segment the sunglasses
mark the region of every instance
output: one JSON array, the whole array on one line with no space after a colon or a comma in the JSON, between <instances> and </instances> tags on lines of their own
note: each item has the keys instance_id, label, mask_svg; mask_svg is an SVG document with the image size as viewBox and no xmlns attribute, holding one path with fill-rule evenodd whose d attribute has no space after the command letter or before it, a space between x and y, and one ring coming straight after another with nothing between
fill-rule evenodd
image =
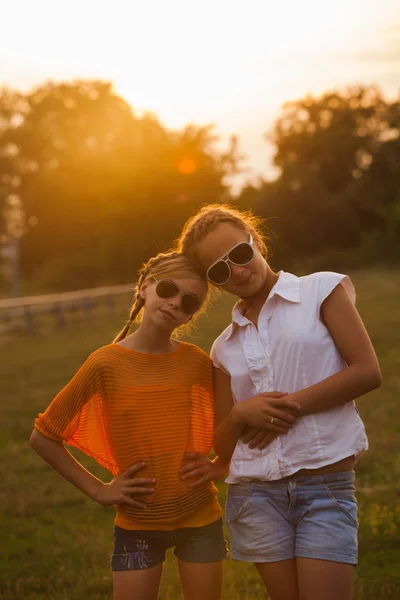
<instances>
[{"instance_id":1,"label":"sunglasses","mask_svg":"<svg viewBox=\"0 0 400 600\"><path fill-rule=\"evenodd\" d=\"M241 242L235 245L224 255L216 261L207 269L206 274L207 279L212 283L216 285L223 285L228 282L232 275L231 269L229 263L231 263L237 266L244 266L250 263L254 259L253 240L251 233L249 242Z\"/></svg>"},{"instance_id":2,"label":"sunglasses","mask_svg":"<svg viewBox=\"0 0 400 600\"><path fill-rule=\"evenodd\" d=\"M181 295L180 309L187 314L192 315L201 307L201 301L197 295L181 290L172 280L158 280L153 277L152 279L157 283L155 290L159 298L170 298L178 296L176 295Z\"/></svg>"}]
</instances>

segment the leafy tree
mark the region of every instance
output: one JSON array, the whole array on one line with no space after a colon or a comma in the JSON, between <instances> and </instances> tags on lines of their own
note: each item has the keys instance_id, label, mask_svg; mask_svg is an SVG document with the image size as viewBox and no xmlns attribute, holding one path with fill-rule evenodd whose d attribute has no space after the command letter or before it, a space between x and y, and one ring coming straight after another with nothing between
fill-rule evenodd
<instances>
[{"instance_id":1,"label":"leafy tree","mask_svg":"<svg viewBox=\"0 0 400 600\"><path fill-rule=\"evenodd\" d=\"M278 254L287 257L319 253L331 248L354 248L361 244L367 231L384 228L395 212L400 180L398 166L399 102L388 104L376 88L351 88L342 92L328 92L317 98L311 96L285 104L270 139L277 145L274 161L280 172L278 180L263 184L254 203L255 210L273 219L274 229L278 236Z\"/></svg>"},{"instance_id":2,"label":"leafy tree","mask_svg":"<svg viewBox=\"0 0 400 600\"><path fill-rule=\"evenodd\" d=\"M99 81L77 81L63 84L48 83L32 90L24 96L6 97L11 116L18 113L13 127L6 127L6 144L15 151L8 158L7 169L18 177L20 194L27 217L37 221L37 226L31 229L22 239L22 269L25 277L33 277L46 270L53 279L52 287L76 287L110 281L125 281L132 276L137 265L158 250L166 248L190 213L205 202L215 202L226 197L227 189L225 177L234 171L237 160L237 144L233 143L226 153L216 149L216 140L211 127L188 126L181 131L168 131L151 113L138 117L127 103L114 93L110 83Z\"/></svg>"}]
</instances>

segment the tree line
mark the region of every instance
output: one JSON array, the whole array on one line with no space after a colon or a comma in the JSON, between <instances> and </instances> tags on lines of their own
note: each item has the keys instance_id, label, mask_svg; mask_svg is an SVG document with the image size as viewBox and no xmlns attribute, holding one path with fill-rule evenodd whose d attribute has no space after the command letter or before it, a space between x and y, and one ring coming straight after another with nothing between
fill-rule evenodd
<instances>
[{"instance_id":1,"label":"tree line","mask_svg":"<svg viewBox=\"0 0 400 600\"><path fill-rule=\"evenodd\" d=\"M152 114L137 115L124 99L114 93L111 83L90 80L57 84L49 82L25 93L7 89L0 90L0 233L4 248L11 236L20 238L21 273L23 279L46 291L84 287L129 281L140 263L156 252L168 248L188 216L204 203L223 202L250 209L266 218L273 259L277 266L286 268L303 258L317 263L323 257L335 263L369 264L373 261L399 261L400 207L400 100L389 101L374 87L359 87L325 93L319 97L308 96L284 105L272 131L265 136L275 147L274 163L279 173L275 180L261 179L257 185L245 185L240 194L233 197L229 183L241 170L241 158L238 139L233 135L226 151L220 149L212 126L189 125L178 131L169 130Z\"/></svg>"}]
</instances>

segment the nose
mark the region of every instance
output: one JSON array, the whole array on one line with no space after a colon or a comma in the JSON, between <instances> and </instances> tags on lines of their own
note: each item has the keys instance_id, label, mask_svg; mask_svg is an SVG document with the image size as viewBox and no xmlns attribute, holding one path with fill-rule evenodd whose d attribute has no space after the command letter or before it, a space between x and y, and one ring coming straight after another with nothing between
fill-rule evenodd
<instances>
[{"instance_id":1,"label":"nose","mask_svg":"<svg viewBox=\"0 0 400 600\"><path fill-rule=\"evenodd\" d=\"M239 277L242 275L245 268L244 266L236 265L230 263L230 267L232 276L233 278L238 277Z\"/></svg>"},{"instance_id":2,"label":"nose","mask_svg":"<svg viewBox=\"0 0 400 600\"><path fill-rule=\"evenodd\" d=\"M168 298L167 301L169 306L176 309L179 309L181 300L180 298L180 294L176 294L178 295Z\"/></svg>"}]
</instances>

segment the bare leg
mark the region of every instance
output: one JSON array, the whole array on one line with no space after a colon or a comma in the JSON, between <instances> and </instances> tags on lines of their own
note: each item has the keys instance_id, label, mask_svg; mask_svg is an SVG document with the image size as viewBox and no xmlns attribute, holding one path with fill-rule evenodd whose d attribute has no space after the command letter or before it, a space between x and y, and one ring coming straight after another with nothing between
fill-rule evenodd
<instances>
[{"instance_id":1,"label":"bare leg","mask_svg":"<svg viewBox=\"0 0 400 600\"><path fill-rule=\"evenodd\" d=\"M299 600L339 600L351 600L352 596L352 588L354 572L354 566L349 564L341 563L330 561L297 557L297 567L299 590Z\"/></svg>"},{"instance_id":2,"label":"bare leg","mask_svg":"<svg viewBox=\"0 0 400 600\"><path fill-rule=\"evenodd\" d=\"M163 567L163 563L162 562L151 568L138 570L118 571L113 571L114 596L114 600L157 600L160 583Z\"/></svg>"},{"instance_id":3,"label":"bare leg","mask_svg":"<svg viewBox=\"0 0 400 600\"><path fill-rule=\"evenodd\" d=\"M219 561L210 563L190 563L178 559L179 573L183 591L184 600L220 600L222 595L223 571L223 561Z\"/></svg>"},{"instance_id":4,"label":"bare leg","mask_svg":"<svg viewBox=\"0 0 400 600\"><path fill-rule=\"evenodd\" d=\"M299 600L298 589L296 563L296 559L288 559L288 560L266 563L254 563L257 569L267 590L269 596L271 600Z\"/></svg>"}]
</instances>

